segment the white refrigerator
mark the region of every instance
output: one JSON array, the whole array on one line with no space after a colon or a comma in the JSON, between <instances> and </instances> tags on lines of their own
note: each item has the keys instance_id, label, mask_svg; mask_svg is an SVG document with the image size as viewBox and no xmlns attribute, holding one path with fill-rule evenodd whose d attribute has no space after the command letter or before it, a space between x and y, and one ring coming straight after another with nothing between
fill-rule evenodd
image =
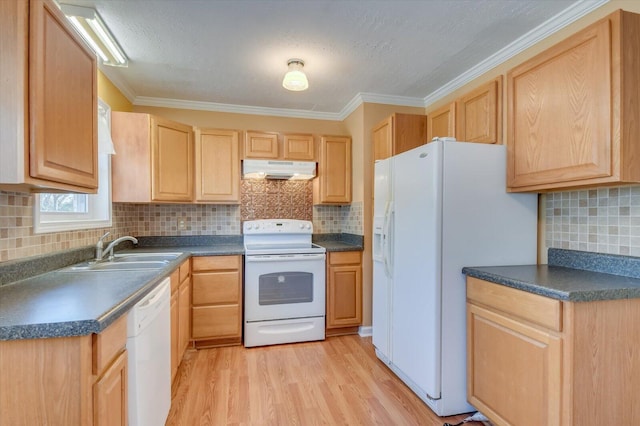
<instances>
[{"instance_id":1,"label":"white refrigerator","mask_svg":"<svg viewBox=\"0 0 640 426\"><path fill-rule=\"evenodd\" d=\"M373 253L373 342L378 358L384 362L438 415L443 416L475 411L466 399L466 301L465 278L460 270L465 266L529 264L536 263L537 241L537 194L506 194L506 146L435 140L425 145L375 163Z\"/></svg>"}]
</instances>

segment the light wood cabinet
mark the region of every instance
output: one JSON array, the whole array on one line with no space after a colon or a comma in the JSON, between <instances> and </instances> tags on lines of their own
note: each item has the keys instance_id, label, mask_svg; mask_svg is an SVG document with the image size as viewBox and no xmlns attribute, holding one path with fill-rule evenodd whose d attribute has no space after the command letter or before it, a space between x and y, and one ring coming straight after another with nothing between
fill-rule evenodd
<instances>
[{"instance_id":1,"label":"light wood cabinet","mask_svg":"<svg viewBox=\"0 0 640 426\"><path fill-rule=\"evenodd\" d=\"M94 426L111 426L118 425L125 426L128 424L127 395L127 353L126 350L118 355L113 363L106 371L102 377L98 380L94 386Z\"/></svg>"},{"instance_id":2,"label":"light wood cabinet","mask_svg":"<svg viewBox=\"0 0 640 426\"><path fill-rule=\"evenodd\" d=\"M0 149L0 186L9 190L61 190L74 192L95 193L98 185L97 146L97 67L95 54L86 46L53 1L47 0L34 0L30 1L9 0L0 2L0 27L2 31L2 60L0 64Z\"/></svg>"},{"instance_id":3,"label":"light wood cabinet","mask_svg":"<svg viewBox=\"0 0 640 426\"><path fill-rule=\"evenodd\" d=\"M283 159L287 160L308 161L315 161L315 149L314 138L312 135L304 134L283 134Z\"/></svg>"},{"instance_id":4,"label":"light wood cabinet","mask_svg":"<svg viewBox=\"0 0 640 426\"><path fill-rule=\"evenodd\" d=\"M362 268L360 251L352 251L350 252L333 252L327 253L326 318L327 335L354 333L358 331L358 327L362 322Z\"/></svg>"},{"instance_id":5,"label":"light wood cabinet","mask_svg":"<svg viewBox=\"0 0 640 426\"><path fill-rule=\"evenodd\" d=\"M240 344L242 335L242 257L238 255L226 256L194 257L192 261L192 337L196 347L201 347L231 344Z\"/></svg>"},{"instance_id":6,"label":"light wood cabinet","mask_svg":"<svg viewBox=\"0 0 640 426\"><path fill-rule=\"evenodd\" d=\"M171 320L171 379L174 380L190 340L190 325L191 311L190 307L191 275L190 260L186 260L170 275L171 289L171 300L170 304Z\"/></svg>"},{"instance_id":7,"label":"light wood cabinet","mask_svg":"<svg viewBox=\"0 0 640 426\"><path fill-rule=\"evenodd\" d=\"M456 111L455 102L443 106L434 111L430 112L427 116L427 140L430 141L435 137L456 137Z\"/></svg>"},{"instance_id":8,"label":"light wood cabinet","mask_svg":"<svg viewBox=\"0 0 640 426\"><path fill-rule=\"evenodd\" d=\"M239 131L235 130L205 129L196 129L195 136L195 185L196 193L195 198L196 202L235 204L240 203L240 184Z\"/></svg>"},{"instance_id":9,"label":"light wood cabinet","mask_svg":"<svg viewBox=\"0 0 640 426\"><path fill-rule=\"evenodd\" d=\"M278 144L278 134L273 132L267 132L247 131L245 134L244 157L245 158L277 159L279 155Z\"/></svg>"},{"instance_id":10,"label":"light wood cabinet","mask_svg":"<svg viewBox=\"0 0 640 426\"><path fill-rule=\"evenodd\" d=\"M194 152L192 127L144 113L112 112L112 137L117 155L112 157L112 198L114 202L146 203L153 202L189 202L193 200L193 160Z\"/></svg>"},{"instance_id":11,"label":"light wood cabinet","mask_svg":"<svg viewBox=\"0 0 640 426\"><path fill-rule=\"evenodd\" d=\"M632 409L634 396L640 388L640 375L635 372L637 367L628 355L640 351L637 335L640 331L640 299L628 299L586 302L563 302L470 277L467 280L467 394L469 402L490 418L495 425L560 425L639 424L640 410Z\"/></svg>"},{"instance_id":12,"label":"light wood cabinet","mask_svg":"<svg viewBox=\"0 0 640 426\"><path fill-rule=\"evenodd\" d=\"M394 113L376 125L372 130L374 147L374 161L390 157L424 144L428 142L427 133L427 115L420 115Z\"/></svg>"},{"instance_id":13,"label":"light wood cabinet","mask_svg":"<svg viewBox=\"0 0 640 426\"><path fill-rule=\"evenodd\" d=\"M175 379L180 361L179 362L178 348L179 322L178 301L179 293L178 289L179 285L179 273L176 269L170 276L171 284L170 313L170 328L171 372L171 382Z\"/></svg>"},{"instance_id":14,"label":"light wood cabinet","mask_svg":"<svg viewBox=\"0 0 640 426\"><path fill-rule=\"evenodd\" d=\"M342 136L322 136L320 142L318 169L318 174L314 182L314 204L349 204L351 201L352 165L351 138Z\"/></svg>"},{"instance_id":15,"label":"light wood cabinet","mask_svg":"<svg viewBox=\"0 0 640 426\"><path fill-rule=\"evenodd\" d=\"M180 361L181 361L187 348L191 340L191 271L190 260L186 260L181 266L179 270L180 278L178 301L178 354Z\"/></svg>"},{"instance_id":16,"label":"light wood cabinet","mask_svg":"<svg viewBox=\"0 0 640 426\"><path fill-rule=\"evenodd\" d=\"M126 315L122 315L101 333L84 336L0 341L0 372L3 388L11 391L0 393L0 422L4 425L127 425L127 353L126 349L127 329Z\"/></svg>"},{"instance_id":17,"label":"light wood cabinet","mask_svg":"<svg viewBox=\"0 0 640 426\"><path fill-rule=\"evenodd\" d=\"M636 162L640 155L640 128L635 124L640 114L640 62L636 53L640 50L640 40L636 35L640 29L640 15L621 11L617 11L509 71L507 75L508 107L508 156L507 183L509 191L540 191L640 182L640 169Z\"/></svg>"},{"instance_id":18,"label":"light wood cabinet","mask_svg":"<svg viewBox=\"0 0 640 426\"><path fill-rule=\"evenodd\" d=\"M315 161L315 146L313 134L292 134L272 132L246 131L245 135L244 152L244 158L269 159L303 161Z\"/></svg>"},{"instance_id":19,"label":"light wood cabinet","mask_svg":"<svg viewBox=\"0 0 640 426\"><path fill-rule=\"evenodd\" d=\"M461 141L479 143L498 144L502 144L502 75L496 79L464 95L456 100L456 114L455 118L456 122L456 138Z\"/></svg>"}]
</instances>

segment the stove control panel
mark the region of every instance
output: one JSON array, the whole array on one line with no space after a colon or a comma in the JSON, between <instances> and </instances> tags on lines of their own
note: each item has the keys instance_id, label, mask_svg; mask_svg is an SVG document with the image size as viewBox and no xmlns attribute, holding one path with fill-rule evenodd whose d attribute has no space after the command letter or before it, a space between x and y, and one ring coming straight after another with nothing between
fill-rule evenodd
<instances>
[{"instance_id":1,"label":"stove control panel","mask_svg":"<svg viewBox=\"0 0 640 426\"><path fill-rule=\"evenodd\" d=\"M313 234L313 226L311 221L298 220L292 219L264 219L260 220L245 221L243 224L243 234Z\"/></svg>"}]
</instances>

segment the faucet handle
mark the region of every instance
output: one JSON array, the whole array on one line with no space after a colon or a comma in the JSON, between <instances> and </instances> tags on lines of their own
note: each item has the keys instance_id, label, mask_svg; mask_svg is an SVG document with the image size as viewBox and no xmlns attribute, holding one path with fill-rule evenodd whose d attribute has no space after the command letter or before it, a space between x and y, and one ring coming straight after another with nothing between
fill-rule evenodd
<instances>
[{"instance_id":1,"label":"faucet handle","mask_svg":"<svg viewBox=\"0 0 640 426\"><path fill-rule=\"evenodd\" d=\"M110 231L107 231L101 238L100 236L99 242L102 242L109 234L110 236Z\"/></svg>"}]
</instances>

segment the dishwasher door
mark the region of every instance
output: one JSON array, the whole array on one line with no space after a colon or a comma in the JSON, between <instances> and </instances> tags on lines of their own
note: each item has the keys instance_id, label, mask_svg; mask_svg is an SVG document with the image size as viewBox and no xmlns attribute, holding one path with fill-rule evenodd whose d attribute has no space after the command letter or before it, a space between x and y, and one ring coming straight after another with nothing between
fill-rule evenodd
<instances>
[{"instance_id":1,"label":"dishwasher door","mask_svg":"<svg viewBox=\"0 0 640 426\"><path fill-rule=\"evenodd\" d=\"M167 278L132 308L128 315L128 335L127 340L128 362L128 417L130 426L153 426L164 425L168 415L171 403L170 340L170 280Z\"/></svg>"}]
</instances>

